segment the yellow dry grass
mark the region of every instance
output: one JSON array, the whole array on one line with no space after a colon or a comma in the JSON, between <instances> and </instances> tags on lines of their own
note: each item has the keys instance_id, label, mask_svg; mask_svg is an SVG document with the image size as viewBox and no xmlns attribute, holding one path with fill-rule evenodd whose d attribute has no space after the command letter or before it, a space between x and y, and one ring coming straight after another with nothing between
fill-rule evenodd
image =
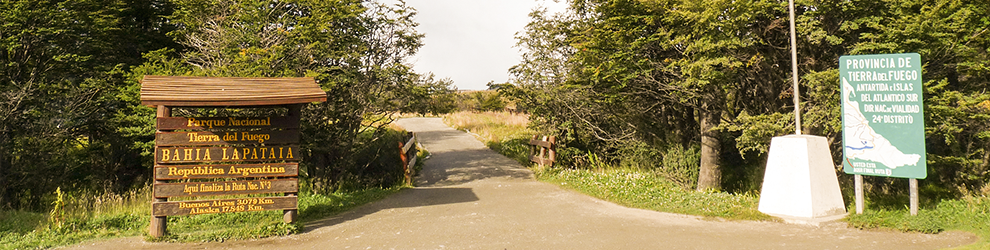
<instances>
[{"instance_id":1,"label":"yellow dry grass","mask_svg":"<svg viewBox=\"0 0 990 250\"><path fill-rule=\"evenodd\" d=\"M467 112L463 111L446 115L443 120L450 126L460 130L464 130L477 136L481 140L485 142L498 142L517 137L524 134L533 134L534 132L527 128L529 121L529 115L525 114L515 114L507 112Z\"/></svg>"}]
</instances>

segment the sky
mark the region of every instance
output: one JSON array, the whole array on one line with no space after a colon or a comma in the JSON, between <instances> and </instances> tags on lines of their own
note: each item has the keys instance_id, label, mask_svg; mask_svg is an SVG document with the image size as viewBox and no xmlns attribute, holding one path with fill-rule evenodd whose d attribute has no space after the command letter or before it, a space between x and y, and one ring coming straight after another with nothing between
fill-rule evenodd
<instances>
[{"instance_id":1,"label":"sky","mask_svg":"<svg viewBox=\"0 0 990 250\"><path fill-rule=\"evenodd\" d=\"M550 11L563 10L567 3L557 3L550 0L406 0L406 4L416 9L418 13L415 20L420 24L417 30L425 35L424 45L409 62L414 65L414 71L422 74L433 72L437 78L450 78L459 90L478 90L487 88L486 84L490 81L501 83L508 81L508 69L520 62L520 51L515 46L515 34L522 31L529 20L528 14L538 6L546 6ZM383 3L395 3L395 0L384 0Z\"/></svg>"}]
</instances>

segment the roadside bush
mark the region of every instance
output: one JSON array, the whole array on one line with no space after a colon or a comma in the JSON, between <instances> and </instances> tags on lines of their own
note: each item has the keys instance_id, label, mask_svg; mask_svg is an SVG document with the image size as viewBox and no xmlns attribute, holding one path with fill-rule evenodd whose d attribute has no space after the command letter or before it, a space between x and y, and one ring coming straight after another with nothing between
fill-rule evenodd
<instances>
[{"instance_id":1,"label":"roadside bush","mask_svg":"<svg viewBox=\"0 0 990 250\"><path fill-rule=\"evenodd\" d=\"M357 137L349 150L340 154L349 156L340 158L335 162L324 162L329 168L312 168L312 160L301 162L301 176L305 177L307 181L306 187L317 193L331 193L341 191L346 192L369 188L386 188L396 185L404 179L404 175L399 154L398 143L408 140L406 132L384 128L379 129L371 129L362 133ZM322 170L328 172L317 175L311 172L315 170ZM326 159L317 157L317 159Z\"/></svg>"}]
</instances>

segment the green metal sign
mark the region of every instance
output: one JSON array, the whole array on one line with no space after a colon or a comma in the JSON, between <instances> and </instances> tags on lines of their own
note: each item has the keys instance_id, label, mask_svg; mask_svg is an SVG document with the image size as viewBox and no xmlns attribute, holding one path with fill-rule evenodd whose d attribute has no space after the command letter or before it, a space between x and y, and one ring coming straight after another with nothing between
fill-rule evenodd
<instances>
[{"instance_id":1,"label":"green metal sign","mask_svg":"<svg viewBox=\"0 0 990 250\"><path fill-rule=\"evenodd\" d=\"M865 175L923 179L927 176L924 122L922 95L922 72L920 55L916 53L890 54L843 56L839 58L843 133L843 168L845 173Z\"/></svg>"}]
</instances>

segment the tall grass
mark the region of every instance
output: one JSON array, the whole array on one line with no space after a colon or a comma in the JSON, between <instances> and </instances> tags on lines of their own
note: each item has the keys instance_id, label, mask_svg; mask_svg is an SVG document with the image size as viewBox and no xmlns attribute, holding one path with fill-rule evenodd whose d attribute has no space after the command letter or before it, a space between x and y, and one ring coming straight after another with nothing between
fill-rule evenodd
<instances>
[{"instance_id":1,"label":"tall grass","mask_svg":"<svg viewBox=\"0 0 990 250\"><path fill-rule=\"evenodd\" d=\"M50 248L75 244L88 240L121 237L146 235L150 216L150 186L124 195L70 195L65 198L67 212L62 223L56 223L49 219L49 213L21 211L0 211L0 249ZM403 187L398 186L390 188L372 188L349 192L340 192L326 195L301 192L299 196L299 221L291 224L282 222L282 210L199 215L189 216L170 216L168 220L169 236L157 239L145 238L154 241L187 242L219 241L280 236L300 232L304 223L340 213L400 191Z\"/></svg>"},{"instance_id":2,"label":"tall grass","mask_svg":"<svg viewBox=\"0 0 990 250\"><path fill-rule=\"evenodd\" d=\"M109 192L93 192L57 193L53 195L53 208L51 213L43 213L24 211L0 211L0 248L7 249L46 248L74 244L88 239L139 235L147 228L150 212L151 186L120 194Z\"/></svg>"},{"instance_id":3,"label":"tall grass","mask_svg":"<svg viewBox=\"0 0 990 250\"><path fill-rule=\"evenodd\" d=\"M455 113L449 114L444 117L444 121L450 126L460 130L464 130L477 136L481 140L486 142L493 141L503 141L534 134L535 132L527 128L529 116L524 114L514 114L506 112L472 112L463 111Z\"/></svg>"},{"instance_id":4,"label":"tall grass","mask_svg":"<svg viewBox=\"0 0 990 250\"><path fill-rule=\"evenodd\" d=\"M528 124L529 115L523 114L517 114L505 112L468 112L462 111L444 116L445 123L451 127L471 133L493 150L517 161L524 165L528 165L528 143L531 138L536 132L529 129Z\"/></svg>"},{"instance_id":5,"label":"tall grass","mask_svg":"<svg viewBox=\"0 0 990 250\"><path fill-rule=\"evenodd\" d=\"M404 133L392 130L377 141L365 138L366 143L355 157L365 157L369 165L361 166L365 175L355 175L341 182L347 184L336 192L328 194L316 194L310 190L311 183L306 180L301 180L299 198L299 220L295 223L284 223L281 210L168 217L168 235L157 239L145 238L152 241L189 242L235 240L287 235L300 232L305 222L340 213L366 203L381 199L404 188L400 185L401 171L395 144ZM75 244L87 240L146 235L151 215L152 187L148 186L120 194L109 192L76 192L64 193L60 190L45 199L50 200L51 212L13 211L0 211L0 249L48 248ZM235 198L241 196L181 197L170 200ZM378 151L396 153L393 155L378 155Z\"/></svg>"},{"instance_id":6,"label":"tall grass","mask_svg":"<svg viewBox=\"0 0 990 250\"><path fill-rule=\"evenodd\" d=\"M340 213L369 202L381 199L404 188L401 184L402 175L396 144L405 134L382 123L388 131L380 137L371 138L372 130L367 131L357 138L363 141L354 157L354 166L343 166L353 173L339 183L345 186L330 194L318 194L311 191L312 183L301 176L299 199L299 221L291 224L283 222L281 210L183 216L169 216L168 221L168 236L146 240L185 242L218 241L279 236L300 232L305 222ZM48 248L75 244L87 240L146 235L151 214L152 186L148 185L122 194L108 191L58 192L47 196L50 212L26 211L0 211L0 249ZM244 197L238 196L196 197L195 199L210 199ZM186 200L194 198L180 197L171 200Z\"/></svg>"}]
</instances>

